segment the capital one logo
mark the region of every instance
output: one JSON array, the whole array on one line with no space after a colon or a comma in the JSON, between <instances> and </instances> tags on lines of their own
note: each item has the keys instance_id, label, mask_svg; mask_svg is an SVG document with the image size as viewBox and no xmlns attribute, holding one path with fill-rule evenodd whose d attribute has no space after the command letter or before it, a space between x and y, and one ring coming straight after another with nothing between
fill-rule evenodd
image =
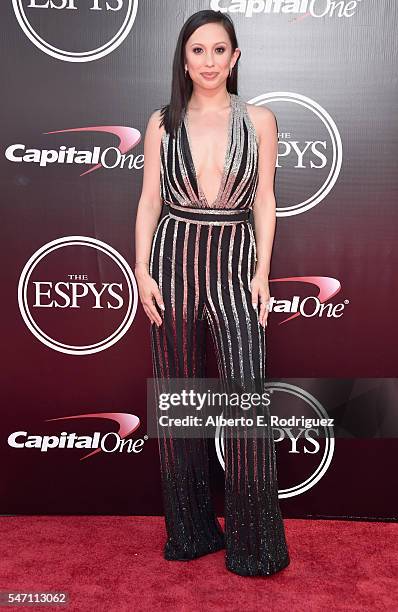
<instances>
[{"instance_id":1,"label":"capital one logo","mask_svg":"<svg viewBox=\"0 0 398 612\"><path fill-rule=\"evenodd\" d=\"M15 449L37 449L42 453L52 452L53 450L94 449L93 451L81 457L80 462L102 451L106 453L124 452L137 454L143 451L144 442L148 439L148 435L132 440L127 438L139 428L140 420L137 416L129 413L106 412L104 413L93 413L72 415L47 419L46 422L55 421L89 419L110 421L118 423L118 430L105 433L95 430L92 435L83 435L76 432L60 431L58 435L40 434L31 435L26 431L15 431L9 434L7 442L9 446Z\"/></svg>"},{"instance_id":2,"label":"capital one logo","mask_svg":"<svg viewBox=\"0 0 398 612\"><path fill-rule=\"evenodd\" d=\"M298 474L297 481L291 482L284 488L281 487L281 473L278 471L279 498L288 498L302 494L316 485L325 474L330 466L334 453L335 443L333 427L328 423L330 419L324 407L319 403L317 399L305 390L294 385L281 382L264 382L264 388L268 389L271 398L270 409L271 416L278 416L280 421L284 419L288 420L295 416L311 419L316 423L318 419L324 421L325 425L312 425L308 427L299 425L280 425L272 427L272 431L275 442L276 455L287 454L290 461L295 461L295 468L291 473ZM215 441L217 455L222 468L225 469L225 457L224 426L218 426L216 430Z\"/></svg>"},{"instance_id":3,"label":"capital one logo","mask_svg":"<svg viewBox=\"0 0 398 612\"><path fill-rule=\"evenodd\" d=\"M332 277L312 276L290 277L270 279L270 283L298 283L305 287L316 287L316 295L311 295L304 297L300 295L294 295L289 298L278 299L273 296L270 297L269 304L269 311L277 313L286 313L290 315L277 323L280 325L288 322L298 317L310 318L315 319L325 318L334 320L343 316L346 305L350 303L348 299L335 304L330 302L331 298L340 292L341 286L339 280Z\"/></svg>"},{"instance_id":4,"label":"capital one logo","mask_svg":"<svg viewBox=\"0 0 398 612\"><path fill-rule=\"evenodd\" d=\"M33 163L45 168L54 164L71 165L90 165L89 169L79 175L84 176L100 168L111 169L115 168L142 169L144 156L142 154L134 156L125 154L135 147L141 140L141 134L137 129L125 126L90 126L51 131L43 134L58 134L82 132L101 133L117 137L119 141L116 146L108 146L102 150L100 146L94 146L90 149L79 149L74 146L67 146L63 144L58 144L57 148L47 148L43 149L31 148L22 143L14 143L8 146L5 152L6 159L13 163Z\"/></svg>"},{"instance_id":5,"label":"capital one logo","mask_svg":"<svg viewBox=\"0 0 398 612\"><path fill-rule=\"evenodd\" d=\"M245 17L251 18L255 15L264 14L283 14L289 16L296 16L296 20L311 16L317 18L334 17L339 19L344 18L352 18L355 14L362 0L210 0L210 9L217 11L235 13L243 13Z\"/></svg>"},{"instance_id":6,"label":"capital one logo","mask_svg":"<svg viewBox=\"0 0 398 612\"><path fill-rule=\"evenodd\" d=\"M32 43L42 51L54 58L70 62L85 62L94 61L107 55L113 51L123 42L130 32L133 26L137 12L138 0L13 0L13 8L20 27ZM78 40L77 44L78 50L71 49L69 44L71 39ZM91 48L87 48L89 43Z\"/></svg>"},{"instance_id":7,"label":"capital one logo","mask_svg":"<svg viewBox=\"0 0 398 612\"><path fill-rule=\"evenodd\" d=\"M138 291L135 278L126 260L111 246L92 237L80 236L68 236L57 239L42 246L28 260L21 273L18 286L18 302L21 315L27 327L38 340L52 349L66 354L79 355L91 354L105 350L120 340L130 327L136 314L138 299Z\"/></svg>"},{"instance_id":8,"label":"capital one logo","mask_svg":"<svg viewBox=\"0 0 398 612\"><path fill-rule=\"evenodd\" d=\"M291 216L303 213L320 204L332 190L339 176L342 164L342 141L336 124L328 112L314 100L295 92L270 92L251 99L249 103L260 106L269 104L278 121L278 148L276 180L277 205L276 214L280 217Z\"/></svg>"}]
</instances>

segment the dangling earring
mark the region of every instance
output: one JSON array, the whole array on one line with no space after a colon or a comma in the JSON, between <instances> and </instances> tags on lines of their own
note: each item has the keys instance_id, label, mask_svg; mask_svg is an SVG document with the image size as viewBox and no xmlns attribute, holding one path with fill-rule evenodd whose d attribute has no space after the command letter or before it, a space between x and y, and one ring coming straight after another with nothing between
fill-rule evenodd
<instances>
[{"instance_id":1,"label":"dangling earring","mask_svg":"<svg viewBox=\"0 0 398 612\"><path fill-rule=\"evenodd\" d=\"M187 67L185 67L185 79L187 75Z\"/></svg>"},{"instance_id":2,"label":"dangling earring","mask_svg":"<svg viewBox=\"0 0 398 612\"><path fill-rule=\"evenodd\" d=\"M230 67L229 73L229 77L231 77L232 67Z\"/></svg>"}]
</instances>

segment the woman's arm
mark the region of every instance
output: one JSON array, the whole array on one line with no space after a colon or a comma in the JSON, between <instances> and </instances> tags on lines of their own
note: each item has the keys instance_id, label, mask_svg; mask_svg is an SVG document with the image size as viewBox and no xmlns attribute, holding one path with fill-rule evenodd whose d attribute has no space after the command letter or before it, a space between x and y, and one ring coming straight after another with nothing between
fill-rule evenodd
<instances>
[{"instance_id":1,"label":"woman's arm","mask_svg":"<svg viewBox=\"0 0 398 612\"><path fill-rule=\"evenodd\" d=\"M268 282L270 263L276 223L276 204L274 192L274 182L275 170L278 148L278 141L276 121L275 117L270 109L263 107L256 107L256 130L259 141L259 178L257 191L253 209L257 256L257 264L251 287L253 305L257 305L260 298L260 307L259 320L264 327L267 323L268 311L268 304L270 297Z\"/></svg>"},{"instance_id":2,"label":"woman's arm","mask_svg":"<svg viewBox=\"0 0 398 612\"><path fill-rule=\"evenodd\" d=\"M135 251L136 255L135 274L139 287L141 301L145 311L151 321L160 325L162 320L157 311L153 302L154 297L160 307L164 308L163 301L156 282L149 276L149 265L152 242L161 212L162 204L160 194L160 146L162 131L159 127L160 117L160 111L155 111L150 117L147 125L144 142L144 170L142 190L137 211L135 227Z\"/></svg>"},{"instance_id":3,"label":"woman's arm","mask_svg":"<svg viewBox=\"0 0 398 612\"><path fill-rule=\"evenodd\" d=\"M150 250L154 233L161 213L160 182L160 146L161 132L159 126L159 111L155 111L150 117L147 125L144 142L144 168L142 192L139 201L136 218L135 233L136 257L137 268L142 263L149 265Z\"/></svg>"}]
</instances>

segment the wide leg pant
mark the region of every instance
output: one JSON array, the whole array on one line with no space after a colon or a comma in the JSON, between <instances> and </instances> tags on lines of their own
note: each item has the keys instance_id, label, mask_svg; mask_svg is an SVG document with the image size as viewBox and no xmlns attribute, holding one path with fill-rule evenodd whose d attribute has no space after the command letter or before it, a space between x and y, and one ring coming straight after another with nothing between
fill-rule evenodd
<instances>
[{"instance_id":1,"label":"wide leg pant","mask_svg":"<svg viewBox=\"0 0 398 612\"><path fill-rule=\"evenodd\" d=\"M216 352L220 378L227 389L239 387L246 392L262 392L265 375L266 352L265 331L251 302L250 282L255 270L256 246L252 227L247 220L237 221L238 216L223 210L211 213L203 209L194 214L174 205L169 214L160 221L154 236L151 253L150 274L157 282L165 304L165 311L157 310L164 320L159 328L154 323L151 327L151 339L154 379L159 382L172 378L205 378L205 341L207 330L211 332ZM225 468L225 535L217 519L210 494L207 438L174 438L159 434L159 448L167 540L164 551L165 559L191 559L226 547L226 568L241 575L270 575L287 566L290 561L278 498L277 473L274 440L270 424L253 438L235 427L224 428ZM266 417L269 424L269 412L267 408Z\"/></svg>"}]
</instances>

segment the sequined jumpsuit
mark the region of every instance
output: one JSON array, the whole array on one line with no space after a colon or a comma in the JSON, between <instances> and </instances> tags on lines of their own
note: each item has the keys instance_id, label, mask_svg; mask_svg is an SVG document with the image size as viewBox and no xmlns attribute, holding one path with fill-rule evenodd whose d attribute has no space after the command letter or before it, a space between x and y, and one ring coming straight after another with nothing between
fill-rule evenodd
<instances>
[{"instance_id":1,"label":"sequined jumpsuit","mask_svg":"<svg viewBox=\"0 0 398 612\"><path fill-rule=\"evenodd\" d=\"M216 201L209 205L197 179L190 143L188 116L185 112L175 139L164 132L161 145L161 197L169 212L159 223L153 238L150 262L150 274L157 281L165 306L164 313L158 309L163 321L159 328L154 324L150 327L154 379L160 381L169 378L205 378L205 335L210 328L216 353L220 378L226 383L238 381L244 391L261 391L265 375L266 346L265 331L251 302L250 281L255 271L256 247L253 229L247 218L254 203L258 181L258 149L255 130L243 99L238 94L230 94L231 105L223 175ZM225 535L216 517L210 494L208 464L208 440L159 436L159 446L163 497L167 538L164 550L164 558L185 561L226 547L225 563L228 570L245 576L270 575L287 566L290 562L278 497L276 461L274 439L265 433L251 438L233 428L225 429Z\"/></svg>"}]
</instances>

